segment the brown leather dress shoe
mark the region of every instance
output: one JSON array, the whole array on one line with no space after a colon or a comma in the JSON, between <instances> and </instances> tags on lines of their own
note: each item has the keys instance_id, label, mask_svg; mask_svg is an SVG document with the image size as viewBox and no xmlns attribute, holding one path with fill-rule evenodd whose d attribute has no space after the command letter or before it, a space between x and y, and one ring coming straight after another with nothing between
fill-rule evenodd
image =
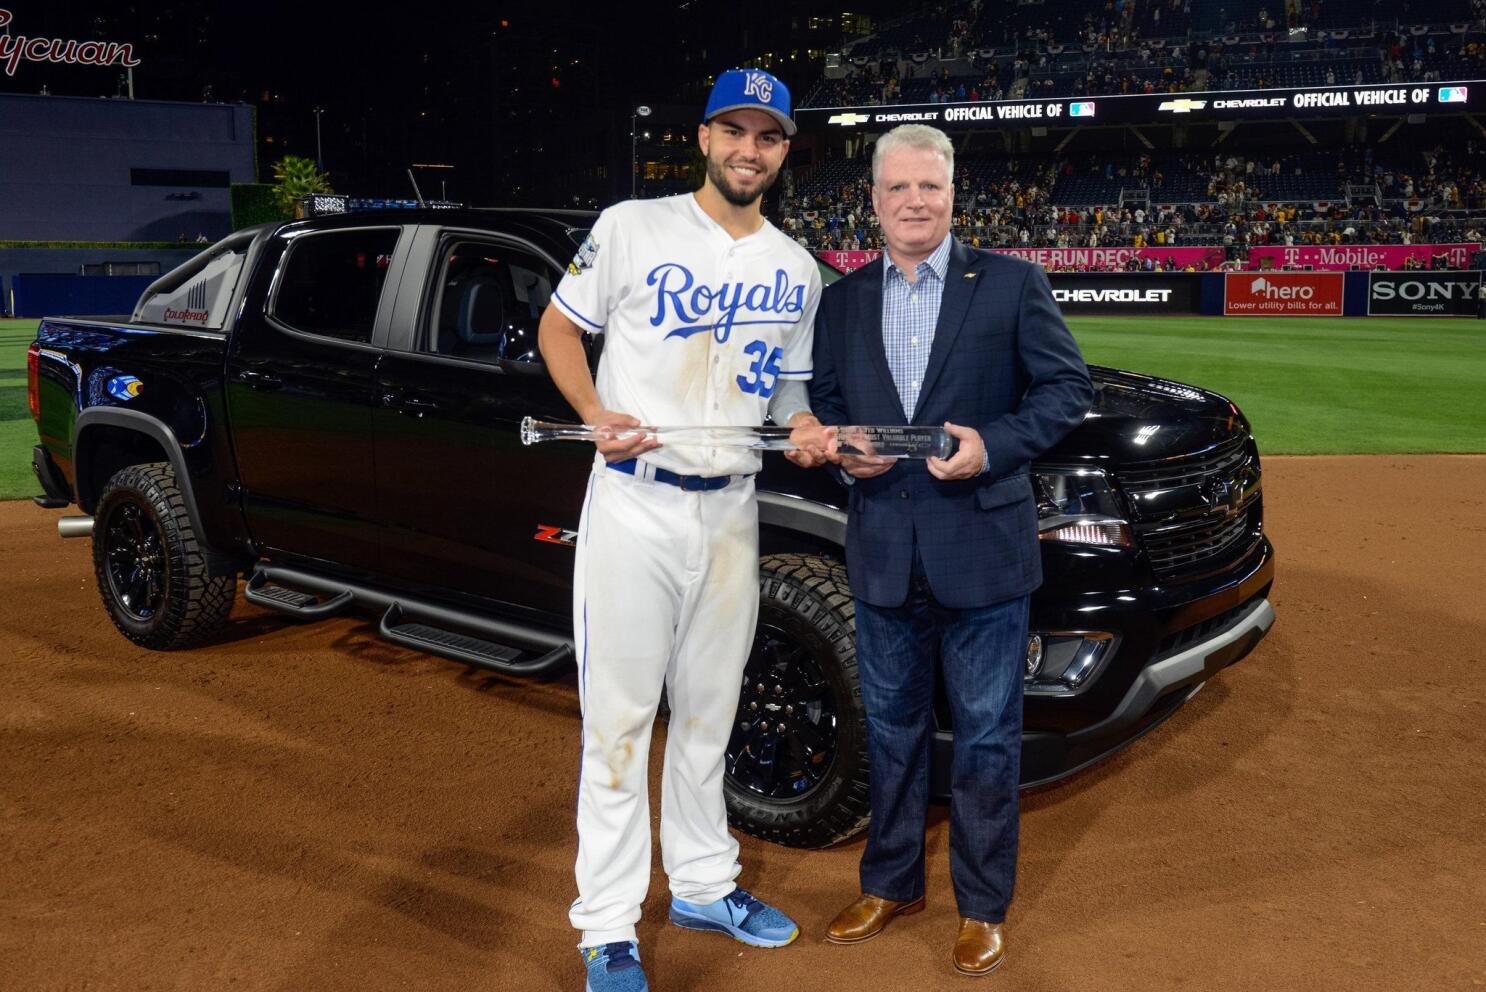
<instances>
[{"instance_id":1,"label":"brown leather dress shoe","mask_svg":"<svg viewBox=\"0 0 1486 992\"><path fill-rule=\"evenodd\" d=\"M900 902L864 894L840 912L828 927L826 935L829 941L840 944L854 943L867 940L881 933L894 917L911 915L922 910L926 904L923 896L908 902Z\"/></svg>"},{"instance_id":2,"label":"brown leather dress shoe","mask_svg":"<svg viewBox=\"0 0 1486 992\"><path fill-rule=\"evenodd\" d=\"M959 973L970 976L985 975L996 969L1003 961L1005 952L1002 924L994 924L968 918L961 918L959 931L952 957L954 967Z\"/></svg>"}]
</instances>

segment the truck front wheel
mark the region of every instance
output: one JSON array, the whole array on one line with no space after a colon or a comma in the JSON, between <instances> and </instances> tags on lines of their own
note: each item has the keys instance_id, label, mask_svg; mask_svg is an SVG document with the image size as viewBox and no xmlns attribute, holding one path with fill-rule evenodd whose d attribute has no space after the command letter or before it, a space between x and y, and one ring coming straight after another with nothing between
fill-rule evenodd
<instances>
[{"instance_id":1,"label":"truck front wheel","mask_svg":"<svg viewBox=\"0 0 1486 992\"><path fill-rule=\"evenodd\" d=\"M132 642L158 651L191 646L217 633L227 621L235 595L237 570L231 559L207 549L193 527L171 465L163 461L124 467L110 478L98 500L93 533L93 558L100 594L115 626Z\"/></svg>"},{"instance_id":2,"label":"truck front wheel","mask_svg":"<svg viewBox=\"0 0 1486 992\"><path fill-rule=\"evenodd\" d=\"M783 554L763 557L760 567L760 610L754 644L745 670L739 707L727 753L724 787L730 822L745 833L789 846L819 849L847 839L864 829L869 814L866 724L857 674L853 604L843 564L823 557Z\"/></svg>"}]
</instances>

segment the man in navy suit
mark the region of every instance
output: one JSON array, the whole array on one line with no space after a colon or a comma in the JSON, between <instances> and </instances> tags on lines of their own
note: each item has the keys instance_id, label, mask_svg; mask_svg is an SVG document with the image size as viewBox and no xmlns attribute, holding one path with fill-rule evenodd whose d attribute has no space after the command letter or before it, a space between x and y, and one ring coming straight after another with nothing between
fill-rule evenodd
<instances>
[{"instance_id":1,"label":"man in navy suit","mask_svg":"<svg viewBox=\"0 0 1486 992\"><path fill-rule=\"evenodd\" d=\"M860 870L861 896L829 925L828 939L849 944L875 936L894 918L924 907L924 840L935 659L941 664L954 724L951 820L951 869L961 922L951 961L962 974L984 975L1002 963L1002 925L1013 891L1018 833L1018 786L1029 595L1041 582L1037 510L1028 464L1082 420L1093 398L1087 370L1039 265L966 247L951 236L953 147L941 130L906 124L881 137L874 150L872 199L888 247L884 256L826 289L817 318L811 404L823 424L943 425L958 443L952 457L922 461L843 455L841 465L851 485L846 557L855 600L859 670L868 725L872 819Z\"/></svg>"}]
</instances>

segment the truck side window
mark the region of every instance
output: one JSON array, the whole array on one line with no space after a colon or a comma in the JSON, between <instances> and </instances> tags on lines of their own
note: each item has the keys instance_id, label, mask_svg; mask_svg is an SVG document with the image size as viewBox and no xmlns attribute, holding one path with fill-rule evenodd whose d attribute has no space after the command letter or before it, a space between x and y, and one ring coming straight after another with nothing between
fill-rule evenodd
<instances>
[{"instance_id":1,"label":"truck side window","mask_svg":"<svg viewBox=\"0 0 1486 992\"><path fill-rule=\"evenodd\" d=\"M398 228L333 231L299 236L289 249L273 308L273 317L293 328L306 333L360 342L369 342L387 272L399 235Z\"/></svg>"},{"instance_id":2,"label":"truck side window","mask_svg":"<svg viewBox=\"0 0 1486 992\"><path fill-rule=\"evenodd\" d=\"M508 362L540 365L541 359L537 347L537 326L553 290L549 264L529 253L509 246L471 241L454 241L446 244L439 283L440 295L429 339L429 349L435 353L493 363Z\"/></svg>"}]
</instances>

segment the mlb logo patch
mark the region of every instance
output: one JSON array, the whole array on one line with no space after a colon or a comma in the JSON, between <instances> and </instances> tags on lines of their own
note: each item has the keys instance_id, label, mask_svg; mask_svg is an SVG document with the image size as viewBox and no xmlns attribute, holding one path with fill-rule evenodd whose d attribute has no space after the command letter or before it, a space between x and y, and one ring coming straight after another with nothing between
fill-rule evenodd
<instances>
[{"instance_id":1,"label":"mlb logo patch","mask_svg":"<svg viewBox=\"0 0 1486 992\"><path fill-rule=\"evenodd\" d=\"M1468 87L1461 86L1457 87L1440 87L1438 91L1439 102L1444 103L1464 103L1468 102Z\"/></svg>"},{"instance_id":2,"label":"mlb logo patch","mask_svg":"<svg viewBox=\"0 0 1486 992\"><path fill-rule=\"evenodd\" d=\"M1095 102L1073 102L1070 108L1070 116L1075 117L1095 117Z\"/></svg>"},{"instance_id":3,"label":"mlb logo patch","mask_svg":"<svg viewBox=\"0 0 1486 992\"><path fill-rule=\"evenodd\" d=\"M590 234L585 238L573 260L568 267L568 272L573 275L579 275L584 270L591 268L599 249L598 245Z\"/></svg>"}]
</instances>

